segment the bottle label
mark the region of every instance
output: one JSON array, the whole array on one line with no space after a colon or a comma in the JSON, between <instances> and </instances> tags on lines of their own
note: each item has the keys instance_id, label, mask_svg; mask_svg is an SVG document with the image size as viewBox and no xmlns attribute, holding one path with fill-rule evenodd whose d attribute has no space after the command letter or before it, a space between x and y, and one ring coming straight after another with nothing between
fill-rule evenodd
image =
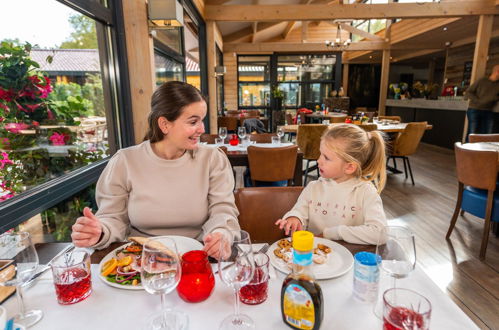
<instances>
[{"instance_id":1,"label":"bottle label","mask_svg":"<svg viewBox=\"0 0 499 330\"><path fill-rule=\"evenodd\" d=\"M290 284L285 291L283 301L283 312L287 323L299 329L313 329L315 320L315 313L313 301L309 293L302 286L295 284Z\"/></svg>"},{"instance_id":2,"label":"bottle label","mask_svg":"<svg viewBox=\"0 0 499 330\"><path fill-rule=\"evenodd\" d=\"M307 266L312 264L313 257L312 252L308 253L298 252L297 251L293 249L293 263L302 266Z\"/></svg>"}]
</instances>

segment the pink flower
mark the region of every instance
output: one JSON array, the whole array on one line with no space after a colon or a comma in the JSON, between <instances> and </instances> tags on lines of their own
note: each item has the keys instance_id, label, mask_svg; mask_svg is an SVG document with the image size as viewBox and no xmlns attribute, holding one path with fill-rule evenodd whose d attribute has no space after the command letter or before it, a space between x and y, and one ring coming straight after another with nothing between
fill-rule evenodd
<instances>
[{"instance_id":1,"label":"pink flower","mask_svg":"<svg viewBox=\"0 0 499 330\"><path fill-rule=\"evenodd\" d=\"M5 124L4 128L8 131L15 134L19 133L19 131L26 129L30 127L26 124L24 123L8 123L6 124Z\"/></svg>"},{"instance_id":2,"label":"pink flower","mask_svg":"<svg viewBox=\"0 0 499 330\"><path fill-rule=\"evenodd\" d=\"M32 111L30 112L34 112L37 108L41 106L41 104L34 104L30 105L24 105Z\"/></svg>"},{"instance_id":3,"label":"pink flower","mask_svg":"<svg viewBox=\"0 0 499 330\"><path fill-rule=\"evenodd\" d=\"M0 169L2 169L4 168L6 164L14 164L13 161L8 158L8 153L4 152L2 152L1 155L2 155L2 159L0 159Z\"/></svg>"},{"instance_id":4,"label":"pink flower","mask_svg":"<svg viewBox=\"0 0 499 330\"><path fill-rule=\"evenodd\" d=\"M49 138L52 142L52 144L58 146L65 145L65 134L61 134L57 132L54 132L50 138Z\"/></svg>"},{"instance_id":5,"label":"pink flower","mask_svg":"<svg viewBox=\"0 0 499 330\"><path fill-rule=\"evenodd\" d=\"M50 109L47 109L47 116L49 120L51 120L55 119L55 117Z\"/></svg>"}]
</instances>

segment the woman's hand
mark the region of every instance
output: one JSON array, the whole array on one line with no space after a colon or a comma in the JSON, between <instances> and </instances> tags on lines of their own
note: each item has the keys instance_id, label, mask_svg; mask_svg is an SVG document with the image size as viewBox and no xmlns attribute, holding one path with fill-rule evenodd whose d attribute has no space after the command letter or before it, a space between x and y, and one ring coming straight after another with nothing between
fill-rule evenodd
<instances>
[{"instance_id":1,"label":"woman's hand","mask_svg":"<svg viewBox=\"0 0 499 330\"><path fill-rule=\"evenodd\" d=\"M204 238L204 246L203 250L210 256L218 260L220 259L222 240L225 247L226 244L225 254L228 254L230 257L230 241L225 238L223 233L218 232L207 234Z\"/></svg>"},{"instance_id":2,"label":"woman's hand","mask_svg":"<svg viewBox=\"0 0 499 330\"><path fill-rule=\"evenodd\" d=\"M289 217L285 219L280 219L275 222L275 225L279 225L279 229L284 229L286 235L291 235L296 231L302 230L302 224L300 220L296 217Z\"/></svg>"},{"instance_id":3,"label":"woman's hand","mask_svg":"<svg viewBox=\"0 0 499 330\"><path fill-rule=\"evenodd\" d=\"M88 207L85 207L83 211L83 217L79 217L76 221L72 228L72 232L71 237L73 242L76 247L90 247L96 244L99 240L102 233L102 226L99 219L96 217Z\"/></svg>"}]
</instances>

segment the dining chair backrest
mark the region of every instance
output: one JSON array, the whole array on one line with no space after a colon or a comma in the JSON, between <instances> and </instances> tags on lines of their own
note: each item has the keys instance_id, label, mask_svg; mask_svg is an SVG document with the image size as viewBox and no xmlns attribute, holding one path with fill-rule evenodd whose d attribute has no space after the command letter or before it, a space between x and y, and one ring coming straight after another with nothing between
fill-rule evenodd
<instances>
[{"instance_id":1,"label":"dining chair backrest","mask_svg":"<svg viewBox=\"0 0 499 330\"><path fill-rule=\"evenodd\" d=\"M218 117L217 119L217 123L218 127L226 127L228 131L236 131L238 126L238 122L239 120L237 116L233 117L227 116L223 116L225 117Z\"/></svg>"},{"instance_id":2,"label":"dining chair backrest","mask_svg":"<svg viewBox=\"0 0 499 330\"><path fill-rule=\"evenodd\" d=\"M227 113L229 115L239 115L241 112L238 110L227 110L226 114Z\"/></svg>"},{"instance_id":3,"label":"dining chair backrest","mask_svg":"<svg viewBox=\"0 0 499 330\"><path fill-rule=\"evenodd\" d=\"M303 125L299 125L298 128L296 141L298 146L303 154L303 158L309 160L317 160L320 155L320 141L323 133L327 129L328 125L316 124L305 124Z\"/></svg>"},{"instance_id":4,"label":"dining chair backrest","mask_svg":"<svg viewBox=\"0 0 499 330\"><path fill-rule=\"evenodd\" d=\"M399 116L378 116L378 120L392 120L401 122L401 117Z\"/></svg>"},{"instance_id":5,"label":"dining chair backrest","mask_svg":"<svg viewBox=\"0 0 499 330\"><path fill-rule=\"evenodd\" d=\"M279 229L274 223L293 207L302 191L304 187L298 186L291 187L262 187L240 188L235 191L235 202L239 212L239 224L241 228L249 233L253 243L272 243L280 239L285 237L284 231Z\"/></svg>"},{"instance_id":6,"label":"dining chair backrest","mask_svg":"<svg viewBox=\"0 0 499 330\"><path fill-rule=\"evenodd\" d=\"M200 137L200 142L207 142L209 144L213 144L215 143L215 139L219 137L218 136L217 134L213 134L203 133Z\"/></svg>"},{"instance_id":7,"label":"dining chair backrest","mask_svg":"<svg viewBox=\"0 0 499 330\"><path fill-rule=\"evenodd\" d=\"M275 136L276 136L276 134L270 133L262 133L258 134L250 134L249 137L250 137L250 141L254 141L257 143L271 143L272 141L272 137Z\"/></svg>"},{"instance_id":8,"label":"dining chair backrest","mask_svg":"<svg viewBox=\"0 0 499 330\"><path fill-rule=\"evenodd\" d=\"M286 124L288 125L292 125L294 124L293 115L291 113L287 113L285 114Z\"/></svg>"},{"instance_id":9,"label":"dining chair backrest","mask_svg":"<svg viewBox=\"0 0 499 330\"><path fill-rule=\"evenodd\" d=\"M377 130L377 124L371 124L367 123L369 124L359 124L358 126L367 132L368 132L372 131Z\"/></svg>"},{"instance_id":10,"label":"dining chair backrest","mask_svg":"<svg viewBox=\"0 0 499 330\"><path fill-rule=\"evenodd\" d=\"M479 142L499 142L499 134L470 134L469 137L469 141L470 143Z\"/></svg>"},{"instance_id":11,"label":"dining chair backrest","mask_svg":"<svg viewBox=\"0 0 499 330\"><path fill-rule=\"evenodd\" d=\"M467 186L471 186L476 188L488 190L495 190L496 186L498 155L497 151L476 150L471 146L457 142L455 145L456 169L458 180L460 182Z\"/></svg>"},{"instance_id":12,"label":"dining chair backrest","mask_svg":"<svg viewBox=\"0 0 499 330\"><path fill-rule=\"evenodd\" d=\"M399 156L408 156L414 154L417 150L421 139L425 131L427 126L427 122L412 122L408 123L403 132L399 133L395 140L393 144L393 148L392 155Z\"/></svg>"},{"instance_id":13,"label":"dining chair backrest","mask_svg":"<svg viewBox=\"0 0 499 330\"><path fill-rule=\"evenodd\" d=\"M298 147L294 145L290 146L271 148L254 146L252 145L247 148L249 168L250 172L251 180L255 181L276 182L274 181L290 180L294 178Z\"/></svg>"},{"instance_id":14,"label":"dining chair backrest","mask_svg":"<svg viewBox=\"0 0 499 330\"><path fill-rule=\"evenodd\" d=\"M220 146L217 148L221 149L227 156L228 150L229 149L225 146Z\"/></svg>"},{"instance_id":15,"label":"dining chair backrest","mask_svg":"<svg viewBox=\"0 0 499 330\"><path fill-rule=\"evenodd\" d=\"M254 117L260 117L261 114L259 110L249 110L246 112L247 116Z\"/></svg>"},{"instance_id":16,"label":"dining chair backrest","mask_svg":"<svg viewBox=\"0 0 499 330\"><path fill-rule=\"evenodd\" d=\"M329 123L344 123L347 117L346 115L342 116L335 116L327 118L325 118L331 122Z\"/></svg>"}]
</instances>

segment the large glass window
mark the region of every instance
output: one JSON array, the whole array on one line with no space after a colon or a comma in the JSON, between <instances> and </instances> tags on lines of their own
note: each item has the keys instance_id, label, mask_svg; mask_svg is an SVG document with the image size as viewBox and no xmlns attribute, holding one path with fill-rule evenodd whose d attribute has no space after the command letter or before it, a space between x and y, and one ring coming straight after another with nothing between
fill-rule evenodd
<instances>
[{"instance_id":1,"label":"large glass window","mask_svg":"<svg viewBox=\"0 0 499 330\"><path fill-rule=\"evenodd\" d=\"M238 56L238 76L239 80L238 87L238 100L239 108L244 109L266 109L270 108L270 73L271 69L270 64L270 56Z\"/></svg>"},{"instance_id":2,"label":"large glass window","mask_svg":"<svg viewBox=\"0 0 499 330\"><path fill-rule=\"evenodd\" d=\"M157 51L155 53L155 65L156 85L160 85L166 82L171 81L183 81L183 67L182 63L180 63Z\"/></svg>"}]
</instances>

